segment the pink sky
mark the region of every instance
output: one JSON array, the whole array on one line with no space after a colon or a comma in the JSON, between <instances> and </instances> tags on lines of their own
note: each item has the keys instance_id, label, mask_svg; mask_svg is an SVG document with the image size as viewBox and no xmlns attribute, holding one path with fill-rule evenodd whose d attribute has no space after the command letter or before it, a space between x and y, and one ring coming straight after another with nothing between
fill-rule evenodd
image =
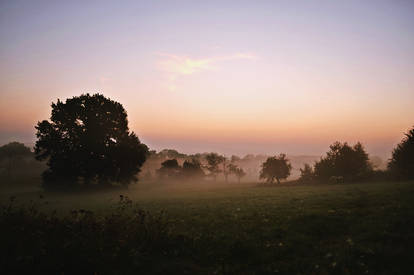
<instances>
[{"instance_id":1,"label":"pink sky","mask_svg":"<svg viewBox=\"0 0 414 275\"><path fill-rule=\"evenodd\" d=\"M130 127L153 149L176 148L184 152L217 151L228 154L265 153L322 154L333 141L362 141L371 153L386 157L405 132L414 125L414 33L413 4L401 1L347 1L342 4L322 1L289 2L229 2L225 4L213 1L208 3L186 2L126 2L122 6L110 1L42 4L5 2L0 7L0 32L2 39L0 49L0 143L16 140L26 142L34 142L34 125L39 121L50 117L50 102L88 92L99 92L122 103L128 112Z\"/></svg>"}]
</instances>

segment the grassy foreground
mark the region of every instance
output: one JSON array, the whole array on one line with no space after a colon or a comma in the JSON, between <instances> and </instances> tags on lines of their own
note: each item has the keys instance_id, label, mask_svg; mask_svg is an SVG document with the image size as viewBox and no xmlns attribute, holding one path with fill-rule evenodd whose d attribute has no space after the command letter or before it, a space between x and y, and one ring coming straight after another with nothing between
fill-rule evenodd
<instances>
[{"instance_id":1,"label":"grassy foreground","mask_svg":"<svg viewBox=\"0 0 414 275\"><path fill-rule=\"evenodd\" d=\"M139 184L127 190L82 194L75 193L69 194L44 193L39 189L1 191L0 199L3 205L0 218L1 268L7 273L43 271L49 273L127 274L140 272L144 274L410 274L412 270L411 260L414 241L414 182L385 182L336 185L294 185L286 184L275 187L260 187L254 184L215 184L211 183L159 184ZM14 195L17 199L10 204L9 197ZM35 206L27 201L34 201Z\"/></svg>"}]
</instances>

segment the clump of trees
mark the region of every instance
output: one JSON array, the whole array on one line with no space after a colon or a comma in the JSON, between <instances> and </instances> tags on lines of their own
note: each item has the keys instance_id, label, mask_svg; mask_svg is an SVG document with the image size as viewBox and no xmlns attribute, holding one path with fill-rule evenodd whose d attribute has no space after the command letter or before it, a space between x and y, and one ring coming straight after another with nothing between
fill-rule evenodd
<instances>
[{"instance_id":1,"label":"clump of trees","mask_svg":"<svg viewBox=\"0 0 414 275\"><path fill-rule=\"evenodd\" d=\"M46 160L48 168L43 174L44 187L57 187L64 184L71 185L82 183L86 185L93 184L106 185L114 182L126 186L131 182L137 180L136 176L146 159L148 152L148 147L140 141L134 132L130 132L128 126L127 113L121 104L99 94L85 94L68 99L64 102L59 100L51 105L52 109L50 120L43 120L37 124L37 141L35 147L35 152L37 160Z\"/></svg>"},{"instance_id":2,"label":"clump of trees","mask_svg":"<svg viewBox=\"0 0 414 275\"><path fill-rule=\"evenodd\" d=\"M225 181L227 182L229 176L233 175L240 182L243 177L246 176L246 172L234 163L226 163L227 159L223 156L216 153L209 153L205 155L205 164L203 165L199 158L193 157L185 159L181 167L178 159L168 159L162 162L160 168L155 171L159 179L166 180L181 180L194 179L201 180L207 177L213 178L215 181L219 174L223 174ZM206 169L207 175L205 172Z\"/></svg>"},{"instance_id":3,"label":"clump of trees","mask_svg":"<svg viewBox=\"0 0 414 275\"><path fill-rule=\"evenodd\" d=\"M342 177L344 181L355 181L365 179L369 177L372 171L371 165L369 161L369 157L361 143L359 142L352 146L345 142L345 143L336 142L330 145L330 149L327 153L326 156L321 158L320 161L316 162L314 166L314 175L316 179L323 180L328 180L334 177Z\"/></svg>"},{"instance_id":4,"label":"clump of trees","mask_svg":"<svg viewBox=\"0 0 414 275\"><path fill-rule=\"evenodd\" d=\"M175 159L170 159L161 163L161 168L157 170L157 172L160 178L174 178L178 176L181 171L181 167L179 165L177 160Z\"/></svg>"},{"instance_id":5,"label":"clump of trees","mask_svg":"<svg viewBox=\"0 0 414 275\"><path fill-rule=\"evenodd\" d=\"M216 182L217 178L217 175L222 171L219 166L220 164L224 163L225 159L224 156L222 156L216 153L210 153L206 155L205 158L207 162L207 166L206 167L210 174L214 179Z\"/></svg>"},{"instance_id":6,"label":"clump of trees","mask_svg":"<svg viewBox=\"0 0 414 275\"><path fill-rule=\"evenodd\" d=\"M330 149L325 156L315 163L313 169L309 164L305 164L304 169L300 168L301 174L299 181L306 182L315 180L324 181L344 182L347 181L356 181L366 179L372 175L373 169L368 156L362 144L358 142L353 147L346 142L344 143L336 142L330 145Z\"/></svg>"},{"instance_id":7,"label":"clump of trees","mask_svg":"<svg viewBox=\"0 0 414 275\"><path fill-rule=\"evenodd\" d=\"M391 173L395 178L403 180L414 180L414 128L406 132L405 136L399 144L393 149L392 156L388 164L388 167Z\"/></svg>"},{"instance_id":8,"label":"clump of trees","mask_svg":"<svg viewBox=\"0 0 414 275\"><path fill-rule=\"evenodd\" d=\"M181 167L176 159L169 159L161 163L161 168L157 169L157 173L160 179L176 180L183 179L202 179L205 175L201 165L200 161L194 158L190 160L185 160Z\"/></svg>"},{"instance_id":9,"label":"clump of trees","mask_svg":"<svg viewBox=\"0 0 414 275\"><path fill-rule=\"evenodd\" d=\"M228 170L230 175L231 174L235 175L238 180L239 184L242 177L246 176L246 172L243 169L232 163L228 165Z\"/></svg>"},{"instance_id":10,"label":"clump of trees","mask_svg":"<svg viewBox=\"0 0 414 275\"><path fill-rule=\"evenodd\" d=\"M280 154L279 156L275 156L267 158L267 160L262 164L262 168L260 172L260 179L265 179L268 183L273 184L275 180L276 180L278 184L280 184L280 180L285 179L290 175L292 167L288 159L287 159L285 154Z\"/></svg>"},{"instance_id":11,"label":"clump of trees","mask_svg":"<svg viewBox=\"0 0 414 275\"><path fill-rule=\"evenodd\" d=\"M228 160L225 156L214 153L210 153L205 156L207 163L206 168L209 172L209 176L213 177L216 182L217 178L217 175L222 172L226 183L230 175L234 175L238 179L238 183L245 175L246 177L246 172L235 164L236 160L237 161L241 159L236 156L231 156L231 163L227 164ZM219 168L222 167L222 169Z\"/></svg>"},{"instance_id":12,"label":"clump of trees","mask_svg":"<svg viewBox=\"0 0 414 275\"><path fill-rule=\"evenodd\" d=\"M205 175L204 170L203 172L202 166L199 160L195 158L190 159L192 160L185 160L183 164L182 171L182 173L183 177L187 178L196 179L202 179Z\"/></svg>"}]
</instances>

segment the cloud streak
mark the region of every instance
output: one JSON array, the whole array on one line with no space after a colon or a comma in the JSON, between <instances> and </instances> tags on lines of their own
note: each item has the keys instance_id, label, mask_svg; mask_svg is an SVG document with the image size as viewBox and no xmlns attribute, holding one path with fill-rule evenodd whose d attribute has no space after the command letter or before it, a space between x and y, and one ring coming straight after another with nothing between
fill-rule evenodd
<instances>
[{"instance_id":1,"label":"cloud streak","mask_svg":"<svg viewBox=\"0 0 414 275\"><path fill-rule=\"evenodd\" d=\"M166 53L157 53L160 58L157 64L159 69L167 74L168 78L171 82L175 81L178 77L182 76L191 75L195 73L216 69L217 69L220 62L239 60L257 60L258 58L255 54L247 53L236 53L228 55L208 57L202 58L192 58L187 56L183 56ZM169 83L168 86L170 90L175 90L177 86L173 83Z\"/></svg>"}]
</instances>

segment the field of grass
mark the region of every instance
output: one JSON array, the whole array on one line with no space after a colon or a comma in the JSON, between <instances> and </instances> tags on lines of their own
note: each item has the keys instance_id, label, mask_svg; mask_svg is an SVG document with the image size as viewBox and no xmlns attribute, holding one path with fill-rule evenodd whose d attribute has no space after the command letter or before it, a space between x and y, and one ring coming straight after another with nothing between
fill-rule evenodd
<instances>
[{"instance_id":1,"label":"field of grass","mask_svg":"<svg viewBox=\"0 0 414 275\"><path fill-rule=\"evenodd\" d=\"M206 182L202 183L164 184L137 184L128 189L70 194L47 193L35 188L1 190L0 201L7 204L10 196L15 196L15 208L32 200L43 213L49 213L53 210L58 210L57 219L66 220L72 209L86 209L93 212L97 221L113 214L122 194L125 218L136 209L143 209L155 217L156 222L144 224L146 231L163 233L162 237L149 236L155 243L138 256L133 245L122 245L135 234L142 234L141 229L131 226L130 221L138 222L137 218L147 215L142 212L133 219L116 219L118 227L111 241L101 244L106 239L111 238L111 231L99 231L99 244L87 244L105 252L120 249L125 253L112 256L112 260L122 262L124 266L111 269L110 261L99 260L103 252L97 253L93 247L76 246L80 253L64 257L95 258L89 262L89 270L102 274L143 272L157 274L410 274L412 270L411 262L414 242L414 182L395 182L344 184L340 185L326 184L301 185L288 183L273 187L266 187L255 184L218 184ZM3 214L2 232L9 232ZM22 251L33 249L20 244ZM64 271L64 267L57 265L54 270ZM60 260L54 259L49 265L53 265ZM71 235L76 243L76 232ZM159 229L161 222L166 231ZM31 266L41 263L30 261ZM70 259L77 263L86 261ZM122 232L123 222L126 229ZM145 260L145 264L137 263ZM17 232L14 238L19 238ZM45 259L37 258L41 262Z\"/></svg>"}]
</instances>

